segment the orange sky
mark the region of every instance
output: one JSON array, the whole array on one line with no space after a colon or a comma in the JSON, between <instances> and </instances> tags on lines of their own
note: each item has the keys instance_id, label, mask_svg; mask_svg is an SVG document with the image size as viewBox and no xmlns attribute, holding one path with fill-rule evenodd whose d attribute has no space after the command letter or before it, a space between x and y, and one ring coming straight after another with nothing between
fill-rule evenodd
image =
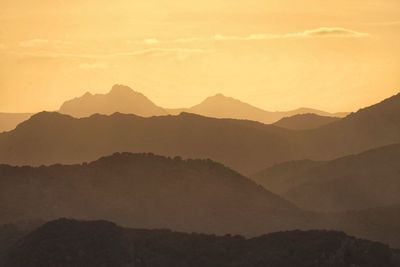
<instances>
[{"instance_id":1,"label":"orange sky","mask_svg":"<svg viewBox=\"0 0 400 267\"><path fill-rule=\"evenodd\" d=\"M167 107L183 107L196 104L208 96L220 92L268 110L285 110L306 106L332 111L351 111L373 103L398 92L400 87L400 0L338 0L334 1L308 0L235 0L196 0L120 0L110 1L102 0L72 1L46 0L25 1L19 0L9 1L1 0L0 7L0 111L17 112L32 112L57 109L64 100L81 95L85 92L102 93L108 91L114 83L126 84L145 94L157 104Z\"/></svg>"}]
</instances>

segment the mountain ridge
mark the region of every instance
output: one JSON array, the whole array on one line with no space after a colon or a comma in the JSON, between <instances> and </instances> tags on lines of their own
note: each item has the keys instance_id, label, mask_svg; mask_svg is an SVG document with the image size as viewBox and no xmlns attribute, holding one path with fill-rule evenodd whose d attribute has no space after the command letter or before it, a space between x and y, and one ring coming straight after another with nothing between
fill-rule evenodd
<instances>
[{"instance_id":1,"label":"mountain ridge","mask_svg":"<svg viewBox=\"0 0 400 267\"><path fill-rule=\"evenodd\" d=\"M399 252L391 249L385 244L357 239L342 232L332 231L298 231L278 232L251 238L245 238L241 236L221 236L198 234L194 233L188 234L166 230L148 230L123 228L111 222L105 221L81 221L63 218L48 222L12 244L3 257L4 265L8 267L31 266L112 266L116 267L123 266L172 266L176 267L227 266L249 267L260 266L284 267L351 266L375 267L379 266L396 267L400 266Z\"/></svg>"}]
</instances>

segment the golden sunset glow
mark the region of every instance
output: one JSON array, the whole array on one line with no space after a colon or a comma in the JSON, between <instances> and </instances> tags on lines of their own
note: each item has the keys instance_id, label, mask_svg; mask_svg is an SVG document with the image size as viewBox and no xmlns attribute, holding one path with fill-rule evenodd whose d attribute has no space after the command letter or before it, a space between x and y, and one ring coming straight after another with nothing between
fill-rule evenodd
<instances>
[{"instance_id":1,"label":"golden sunset glow","mask_svg":"<svg viewBox=\"0 0 400 267\"><path fill-rule=\"evenodd\" d=\"M343 0L331 1L309 0L266 0L238 1L218 0L214 1L170 0L64 1L45 0L27 1L3 1L0 5L0 112L37 112L43 110L57 110L65 100L82 95L87 91L94 93L105 93L116 83L128 85L147 96L160 106L173 108L190 106L198 103L206 97L219 93L239 99L267 110L287 110L304 106L326 110L331 112L356 110L397 93L400 87L400 2L396 0Z\"/></svg>"}]
</instances>

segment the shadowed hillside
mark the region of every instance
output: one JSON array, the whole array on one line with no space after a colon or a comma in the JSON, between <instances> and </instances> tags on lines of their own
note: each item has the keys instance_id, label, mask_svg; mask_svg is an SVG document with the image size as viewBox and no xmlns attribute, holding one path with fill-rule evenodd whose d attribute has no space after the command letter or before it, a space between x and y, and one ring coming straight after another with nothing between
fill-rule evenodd
<instances>
[{"instance_id":1,"label":"shadowed hillside","mask_svg":"<svg viewBox=\"0 0 400 267\"><path fill-rule=\"evenodd\" d=\"M348 156L327 162L300 161L284 163L267 169L255 175L254 179L269 190L281 194L301 207L312 210L327 211L338 211L342 210L370 208L395 204L400 204L400 166L399 162L400 156L400 144L396 144L368 151L360 154Z\"/></svg>"},{"instance_id":2,"label":"shadowed hillside","mask_svg":"<svg viewBox=\"0 0 400 267\"><path fill-rule=\"evenodd\" d=\"M157 106L142 94L134 91L129 87L121 85L114 85L108 94L98 94L92 95L91 93L87 93L81 97L66 101L60 108L60 112L62 113L71 115L75 117L86 117L97 113L100 114L112 114L116 112L126 113L130 113L145 117L168 114L163 108Z\"/></svg>"},{"instance_id":3,"label":"shadowed hillside","mask_svg":"<svg viewBox=\"0 0 400 267\"><path fill-rule=\"evenodd\" d=\"M294 205L271 193L239 174L217 163L207 160L182 160L178 158L173 159L147 154L133 154L123 153L103 158L89 164L65 166L61 165L34 168L30 167L20 167L0 166L0 194L1 212L0 217L3 223L20 220L41 218L47 220L63 216L81 218L112 220L124 225L147 228L168 228L177 230L219 233L241 233L252 234L304 226L314 215L299 210Z\"/></svg>"},{"instance_id":4,"label":"shadowed hillside","mask_svg":"<svg viewBox=\"0 0 400 267\"><path fill-rule=\"evenodd\" d=\"M357 266L368 267L396 267L400 265L398 252L393 251L387 246L380 243L356 239L340 232L326 231L309 231L305 232L297 231L274 233L250 239L246 239L240 236L216 236L197 234L186 234L162 230L141 230L121 228L112 223L105 221L79 221L64 219L60 219L44 225L15 243L4 258L5 266L9 267L32 266L99 266L178 267L184 266L199 267L222 267L226 266L249 267L265 266L274 267L318 267L322 266L343 267Z\"/></svg>"},{"instance_id":5,"label":"shadowed hillside","mask_svg":"<svg viewBox=\"0 0 400 267\"><path fill-rule=\"evenodd\" d=\"M314 129L333 122L340 120L340 118L335 117L321 116L316 114L310 113L306 113L308 114L300 114L289 117L286 117L274 123L274 125L279 127L296 130L299 130Z\"/></svg>"},{"instance_id":6,"label":"shadowed hillside","mask_svg":"<svg viewBox=\"0 0 400 267\"><path fill-rule=\"evenodd\" d=\"M0 165L0 223L7 223L15 221L40 219L51 220L60 217L71 217L83 219L102 219L111 220L126 226L144 228L166 228L189 232L246 234L251 236L281 230L304 229L332 229L343 230L353 235L377 241L382 241L400 248L397 237L400 232L398 212L394 209L367 211L355 211L351 213L340 213L322 214L302 211L289 202L272 193L237 173L217 163L207 160L186 160L167 158L150 154L135 154L123 153L103 158L88 164L66 166L62 165L35 168L29 167L15 167Z\"/></svg>"},{"instance_id":7,"label":"shadowed hillside","mask_svg":"<svg viewBox=\"0 0 400 267\"><path fill-rule=\"evenodd\" d=\"M310 147L315 154L310 155L314 158L323 158L328 159L333 157L337 157L341 155L347 155L390 144L400 143L400 93L372 106L362 109L355 113L351 114L345 118L336 122L331 123L314 130L306 131L305 136L304 145ZM317 155L320 157L315 157Z\"/></svg>"},{"instance_id":8,"label":"shadowed hillside","mask_svg":"<svg viewBox=\"0 0 400 267\"><path fill-rule=\"evenodd\" d=\"M296 144L288 137L293 136L291 131L273 126L265 125L256 122L209 118L186 113L176 116L166 116L147 118L117 113L110 116L100 115L94 115L88 118L77 119L57 113L48 113L44 112L35 115L29 120L19 125L16 130L8 133L0 134L0 163L36 165L59 163L78 163L95 160L101 156L123 151L134 152L150 152L163 155L173 156L177 155L187 158L210 158L245 173L251 173L272 162L281 161L301 157L301 151L296 149Z\"/></svg>"}]
</instances>

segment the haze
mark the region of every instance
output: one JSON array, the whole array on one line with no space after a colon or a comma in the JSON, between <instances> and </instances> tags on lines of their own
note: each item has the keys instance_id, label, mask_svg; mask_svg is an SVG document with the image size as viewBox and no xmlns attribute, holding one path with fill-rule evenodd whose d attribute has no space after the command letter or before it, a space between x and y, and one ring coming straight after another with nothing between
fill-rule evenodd
<instances>
[{"instance_id":1,"label":"haze","mask_svg":"<svg viewBox=\"0 0 400 267\"><path fill-rule=\"evenodd\" d=\"M124 0L56 1L52 0L16 1L2 0L0 8L0 105L0 112L35 112L43 110L56 110L66 100L90 91L94 93L106 93L114 83L127 84L149 97L158 105L171 108L192 106L208 96L220 93L237 98L267 110L288 110L304 106L331 111L351 111L374 103L398 92L400 81L400 49L400 2L396 0L330 1L304 0L202 1L159 0L133 1Z\"/></svg>"}]
</instances>

